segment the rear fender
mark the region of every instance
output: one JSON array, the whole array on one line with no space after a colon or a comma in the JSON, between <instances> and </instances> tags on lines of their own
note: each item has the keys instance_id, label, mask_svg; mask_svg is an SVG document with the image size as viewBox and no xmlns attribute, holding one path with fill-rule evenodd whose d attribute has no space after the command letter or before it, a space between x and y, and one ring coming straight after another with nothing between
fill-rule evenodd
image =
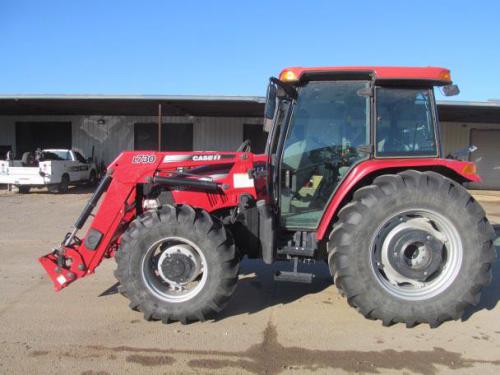
<instances>
[{"instance_id":1,"label":"rear fender","mask_svg":"<svg viewBox=\"0 0 500 375\"><path fill-rule=\"evenodd\" d=\"M375 159L362 162L354 167L343 180L335 192L328 205L317 229L317 240L323 239L330 227L330 225L337 213L354 191L362 185L364 181L371 181L375 176L386 173L396 173L407 169L428 170L432 170L445 175L460 182L481 182L480 176L476 174L475 164L471 162L448 159Z\"/></svg>"}]
</instances>

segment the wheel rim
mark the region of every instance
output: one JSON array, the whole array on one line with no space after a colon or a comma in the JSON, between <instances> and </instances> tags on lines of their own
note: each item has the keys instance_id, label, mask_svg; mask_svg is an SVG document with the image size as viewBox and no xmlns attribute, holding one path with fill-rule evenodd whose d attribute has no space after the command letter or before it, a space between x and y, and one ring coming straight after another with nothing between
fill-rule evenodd
<instances>
[{"instance_id":1,"label":"wheel rim","mask_svg":"<svg viewBox=\"0 0 500 375\"><path fill-rule=\"evenodd\" d=\"M453 283L461 268L463 256L463 248L459 233L450 220L442 215L430 210L407 210L394 215L380 225L371 241L371 265L376 279L383 288L393 296L410 301L417 301L426 300L438 295L444 291Z\"/></svg>"},{"instance_id":2,"label":"wheel rim","mask_svg":"<svg viewBox=\"0 0 500 375\"><path fill-rule=\"evenodd\" d=\"M208 271L206 258L197 245L187 239L178 237L168 237L155 242L147 251L142 260L141 271L141 275L145 285L153 294L164 301L177 303L187 301L195 297L203 288L207 281Z\"/></svg>"},{"instance_id":3,"label":"wheel rim","mask_svg":"<svg viewBox=\"0 0 500 375\"><path fill-rule=\"evenodd\" d=\"M65 190L68 188L69 182L69 177L66 175L64 175L61 180L61 187L64 191Z\"/></svg>"}]
</instances>

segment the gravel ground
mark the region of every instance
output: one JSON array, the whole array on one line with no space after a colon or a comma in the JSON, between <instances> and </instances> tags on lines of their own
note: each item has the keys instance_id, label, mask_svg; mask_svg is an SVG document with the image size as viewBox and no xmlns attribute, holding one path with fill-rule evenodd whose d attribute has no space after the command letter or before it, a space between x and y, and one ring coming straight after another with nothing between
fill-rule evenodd
<instances>
[{"instance_id":1,"label":"gravel ground","mask_svg":"<svg viewBox=\"0 0 500 375\"><path fill-rule=\"evenodd\" d=\"M0 191L0 257L0 373L67 374L180 373L186 374L211 373L217 374L346 373L359 372L392 374L477 373L500 373L500 265L498 260L494 268L494 283L484 291L480 305L468 311L462 321L447 323L434 330L422 325L409 330L400 325L385 328L378 322L366 320L348 305L333 285L325 264L317 264L303 267L316 273L317 277L311 285L276 283L272 281L273 270L288 268L288 264L278 264L270 268L257 261L243 261L239 287L229 305L215 321L185 325L143 321L141 314L130 310L126 299L118 294L112 272L115 267L113 259L104 261L95 274L56 294L36 259L56 246L77 216L90 195L80 189L72 189L68 195L49 194L42 190L28 195L19 195ZM487 210L491 222L500 224L500 192L473 192ZM500 249L500 236L496 243Z\"/></svg>"}]
</instances>

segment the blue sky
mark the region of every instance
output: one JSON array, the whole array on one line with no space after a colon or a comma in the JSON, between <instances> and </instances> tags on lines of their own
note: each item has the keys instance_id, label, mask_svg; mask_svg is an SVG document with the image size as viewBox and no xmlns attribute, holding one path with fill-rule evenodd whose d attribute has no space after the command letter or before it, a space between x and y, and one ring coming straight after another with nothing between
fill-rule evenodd
<instances>
[{"instance_id":1,"label":"blue sky","mask_svg":"<svg viewBox=\"0 0 500 375\"><path fill-rule=\"evenodd\" d=\"M485 100L500 97L500 1L383 1L123 1L42 1L0 0L0 93L131 94L187 94L264 95L268 76L275 75L285 66L346 65L430 65L449 67L462 92L455 100Z\"/></svg>"}]
</instances>

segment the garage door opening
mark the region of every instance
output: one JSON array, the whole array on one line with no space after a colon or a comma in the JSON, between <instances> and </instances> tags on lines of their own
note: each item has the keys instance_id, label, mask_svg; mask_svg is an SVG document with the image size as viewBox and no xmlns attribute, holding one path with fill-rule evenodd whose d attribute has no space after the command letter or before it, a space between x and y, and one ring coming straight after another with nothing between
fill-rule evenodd
<instances>
[{"instance_id":1,"label":"garage door opening","mask_svg":"<svg viewBox=\"0 0 500 375\"><path fill-rule=\"evenodd\" d=\"M16 153L19 158L25 152L30 152L39 148L43 149L48 148L61 148L70 149L72 145L72 133L71 122L16 122L15 127Z\"/></svg>"},{"instance_id":2,"label":"garage door opening","mask_svg":"<svg viewBox=\"0 0 500 375\"><path fill-rule=\"evenodd\" d=\"M193 124L187 123L162 123L162 134L161 151L193 151ZM158 150L158 124L152 123L136 123L134 126L134 150Z\"/></svg>"},{"instance_id":3,"label":"garage door opening","mask_svg":"<svg viewBox=\"0 0 500 375\"><path fill-rule=\"evenodd\" d=\"M257 125L258 124L244 124L243 134L243 140L249 139L251 142L251 149L253 153L260 154L264 153L267 139L267 133L264 132L261 124Z\"/></svg>"}]
</instances>

